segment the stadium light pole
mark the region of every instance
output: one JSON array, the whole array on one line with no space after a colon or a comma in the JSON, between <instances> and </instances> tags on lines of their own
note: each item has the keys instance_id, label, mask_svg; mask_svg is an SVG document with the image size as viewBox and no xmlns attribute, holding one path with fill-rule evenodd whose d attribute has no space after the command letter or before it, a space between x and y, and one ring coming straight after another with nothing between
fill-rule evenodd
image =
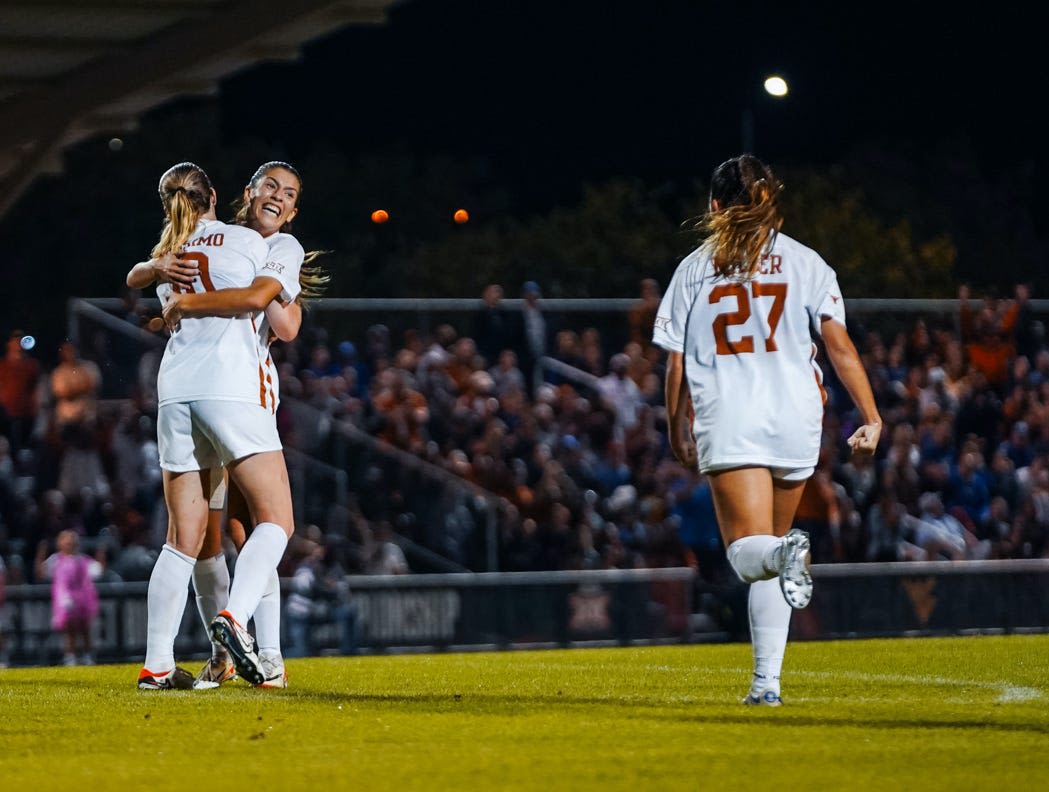
<instances>
[{"instance_id":1,"label":"stadium light pole","mask_svg":"<svg viewBox=\"0 0 1049 792\"><path fill-rule=\"evenodd\" d=\"M754 153L755 135L754 102L748 100L744 105L741 116L741 153ZM763 91L768 95L776 99L781 99L787 96L789 92L789 85L782 76L775 74L766 77L762 84Z\"/></svg>"}]
</instances>

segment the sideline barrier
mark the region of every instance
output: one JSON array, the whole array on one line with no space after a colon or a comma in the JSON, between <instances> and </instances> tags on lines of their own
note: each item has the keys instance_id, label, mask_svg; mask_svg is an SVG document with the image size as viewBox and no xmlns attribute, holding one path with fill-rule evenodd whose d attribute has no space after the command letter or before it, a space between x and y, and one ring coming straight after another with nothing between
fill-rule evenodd
<instances>
[{"instance_id":1,"label":"sideline barrier","mask_svg":"<svg viewBox=\"0 0 1049 792\"><path fill-rule=\"evenodd\" d=\"M339 606L333 602L311 621L313 649L317 653L545 648L602 645L748 640L744 630L726 628L726 622L746 624L746 589L741 583L714 595L707 589L694 609L693 593L704 585L689 568L656 569L350 576L343 580L349 597ZM1049 559L1025 560L835 564L813 566L816 593L809 607L795 612L791 625L791 640L1002 633L1049 632ZM101 611L96 626L96 657L103 662L137 662L143 657L146 625L146 583L99 584ZM13 664L48 665L61 659L60 641L50 628L50 587L9 585L4 632ZM209 649L192 599L189 595L175 652L181 658L205 655ZM286 613L283 622L286 636L289 620Z\"/></svg>"},{"instance_id":2,"label":"sideline barrier","mask_svg":"<svg viewBox=\"0 0 1049 792\"><path fill-rule=\"evenodd\" d=\"M792 639L822 639L980 633L1049 632L1049 559L1011 559L1007 560L825 564L812 567L816 593L809 607L796 613L792 623Z\"/></svg>"},{"instance_id":3,"label":"sideline barrier","mask_svg":"<svg viewBox=\"0 0 1049 792\"><path fill-rule=\"evenodd\" d=\"M312 641L314 652L499 649L689 641L695 571L688 568L490 573L419 574L391 576L347 576L343 582L348 595L341 608L334 605L312 620ZM145 654L147 583L99 583L100 614L95 627L95 657L100 662L136 662ZM6 640L13 664L40 665L57 663L61 657L61 639L50 629L50 587L46 585L8 586ZM177 657L205 656L210 650L190 591L175 649ZM352 613L353 635L342 632L350 624L336 616ZM281 624L287 637L289 620L286 612Z\"/></svg>"}]
</instances>

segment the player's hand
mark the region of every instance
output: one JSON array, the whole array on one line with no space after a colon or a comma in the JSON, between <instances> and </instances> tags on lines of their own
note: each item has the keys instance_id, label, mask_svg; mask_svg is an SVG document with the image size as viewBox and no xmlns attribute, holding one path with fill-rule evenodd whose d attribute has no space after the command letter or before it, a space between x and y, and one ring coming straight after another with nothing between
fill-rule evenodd
<instances>
[{"instance_id":1,"label":"player's hand","mask_svg":"<svg viewBox=\"0 0 1049 792\"><path fill-rule=\"evenodd\" d=\"M698 471L698 452L695 441L690 428L685 427L682 431L671 431L669 438L672 452L679 463L688 470Z\"/></svg>"},{"instance_id":2,"label":"player's hand","mask_svg":"<svg viewBox=\"0 0 1049 792\"><path fill-rule=\"evenodd\" d=\"M168 297L162 309L162 314L164 322L171 332L175 332L183 316L182 310L180 304L185 294L177 292L172 292Z\"/></svg>"},{"instance_id":3,"label":"player's hand","mask_svg":"<svg viewBox=\"0 0 1049 792\"><path fill-rule=\"evenodd\" d=\"M175 254L169 252L151 260L151 265L156 278L160 282L165 282L183 286L191 286L199 274L199 267L195 261L180 258Z\"/></svg>"},{"instance_id":4,"label":"player's hand","mask_svg":"<svg viewBox=\"0 0 1049 792\"><path fill-rule=\"evenodd\" d=\"M864 455L868 455L873 454L877 447L880 437L882 425L879 421L875 423L865 424L858 428L848 440L847 443L853 454Z\"/></svg>"}]
</instances>

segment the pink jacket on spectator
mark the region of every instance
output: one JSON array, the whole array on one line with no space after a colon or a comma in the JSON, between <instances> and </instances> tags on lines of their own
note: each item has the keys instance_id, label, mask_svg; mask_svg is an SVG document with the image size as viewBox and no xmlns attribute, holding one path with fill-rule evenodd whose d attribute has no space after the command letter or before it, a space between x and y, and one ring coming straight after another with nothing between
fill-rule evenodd
<instances>
[{"instance_id":1,"label":"pink jacket on spectator","mask_svg":"<svg viewBox=\"0 0 1049 792\"><path fill-rule=\"evenodd\" d=\"M52 627L57 630L64 630L71 621L89 621L97 616L99 609L98 594L90 574L91 559L84 555L59 553L54 560L52 579Z\"/></svg>"}]
</instances>

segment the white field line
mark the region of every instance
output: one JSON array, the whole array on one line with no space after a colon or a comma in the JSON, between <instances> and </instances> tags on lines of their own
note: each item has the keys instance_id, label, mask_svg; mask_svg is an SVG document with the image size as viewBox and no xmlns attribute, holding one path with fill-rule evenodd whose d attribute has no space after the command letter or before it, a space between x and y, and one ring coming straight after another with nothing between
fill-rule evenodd
<instances>
[{"instance_id":1,"label":"white field line","mask_svg":"<svg viewBox=\"0 0 1049 792\"><path fill-rule=\"evenodd\" d=\"M906 684L943 687L951 689L973 687L998 693L997 703L1016 703L1041 699L1046 694L1035 688L1003 682L994 682L923 674L915 675L893 674L873 674L858 672L836 672L796 670L787 667L784 674L790 678L804 677L834 680L845 679L875 684ZM691 671L709 674L739 674L740 668L730 668L692 667ZM676 670L665 666L650 666L644 667L647 672L670 672Z\"/></svg>"},{"instance_id":2,"label":"white field line","mask_svg":"<svg viewBox=\"0 0 1049 792\"><path fill-rule=\"evenodd\" d=\"M1043 694L1039 689L1002 682L994 682L929 675L873 674L854 672L819 672L798 670L787 672L792 676L832 679L848 679L873 683L931 685L951 688L974 687L998 692L997 703L1009 703L1029 701L1042 698Z\"/></svg>"}]
</instances>

